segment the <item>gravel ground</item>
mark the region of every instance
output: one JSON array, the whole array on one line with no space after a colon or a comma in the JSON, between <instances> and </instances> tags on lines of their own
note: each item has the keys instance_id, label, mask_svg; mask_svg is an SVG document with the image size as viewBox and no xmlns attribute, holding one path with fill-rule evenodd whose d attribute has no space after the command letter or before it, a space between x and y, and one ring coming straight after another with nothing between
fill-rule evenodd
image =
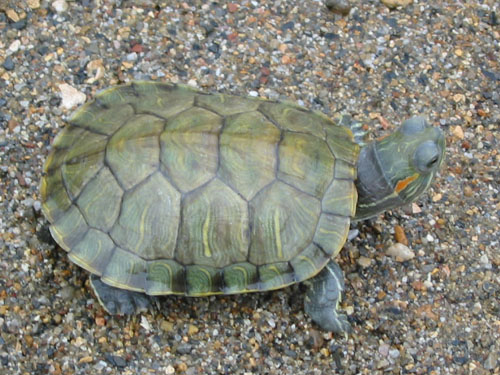
<instances>
[{"instance_id":1,"label":"gravel ground","mask_svg":"<svg viewBox=\"0 0 500 375\"><path fill-rule=\"evenodd\" d=\"M468 1L418 1L392 10L378 0L352 0L349 15L343 16L315 0L242 1L238 2L81 0L76 2L35 0L0 0L0 374L330 374L500 374L500 267L499 234L500 53L499 4L496 0ZM448 142L446 163L432 188L416 204L356 225L359 235L345 246L338 259L347 277L347 291L342 306L352 321L354 332L347 337L320 332L303 311L303 285L271 293L194 299L175 297L162 299L157 309L133 318L110 317L101 309L89 288L86 273L69 262L64 252L52 242L40 210L39 184L42 165L55 135L78 103L106 87L135 79L149 79L187 83L207 90L291 100L326 113L347 112L364 123L371 137L383 135L412 114L423 114L444 131ZM406 262L388 255L388 248L405 241L415 256Z\"/></svg>"}]
</instances>

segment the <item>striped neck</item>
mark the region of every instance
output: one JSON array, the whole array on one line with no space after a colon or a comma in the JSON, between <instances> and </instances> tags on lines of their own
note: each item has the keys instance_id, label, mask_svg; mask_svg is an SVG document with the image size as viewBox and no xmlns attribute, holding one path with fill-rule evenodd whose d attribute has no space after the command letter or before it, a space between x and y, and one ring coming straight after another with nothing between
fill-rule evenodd
<instances>
[{"instance_id":1,"label":"striped neck","mask_svg":"<svg viewBox=\"0 0 500 375\"><path fill-rule=\"evenodd\" d=\"M354 220L363 220L374 216L381 212L394 207L402 205L405 203L394 190L385 174L379 159L376 146L377 142L372 142L361 149L357 166L357 177L356 184L358 195L358 199L356 212Z\"/></svg>"}]
</instances>

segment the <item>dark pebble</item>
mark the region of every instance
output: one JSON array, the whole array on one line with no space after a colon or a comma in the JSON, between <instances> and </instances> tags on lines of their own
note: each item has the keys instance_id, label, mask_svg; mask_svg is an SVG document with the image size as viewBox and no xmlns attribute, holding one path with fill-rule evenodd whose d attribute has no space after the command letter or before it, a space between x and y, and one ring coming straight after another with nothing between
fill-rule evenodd
<instances>
[{"instance_id":1,"label":"dark pebble","mask_svg":"<svg viewBox=\"0 0 500 375\"><path fill-rule=\"evenodd\" d=\"M192 348L192 346L188 344L184 343L181 343L177 348L176 352L182 355L188 354L191 352Z\"/></svg>"},{"instance_id":2,"label":"dark pebble","mask_svg":"<svg viewBox=\"0 0 500 375\"><path fill-rule=\"evenodd\" d=\"M395 72L393 71L387 71L383 76L384 80L387 80L389 82L393 79L397 78L397 76Z\"/></svg>"},{"instance_id":3,"label":"dark pebble","mask_svg":"<svg viewBox=\"0 0 500 375\"><path fill-rule=\"evenodd\" d=\"M384 21L392 28L396 28L398 27L398 23L396 18L388 17L384 17Z\"/></svg>"},{"instance_id":4,"label":"dark pebble","mask_svg":"<svg viewBox=\"0 0 500 375\"><path fill-rule=\"evenodd\" d=\"M9 55L4 61L3 66L6 70L11 71L14 69L14 63L11 57Z\"/></svg>"},{"instance_id":5,"label":"dark pebble","mask_svg":"<svg viewBox=\"0 0 500 375\"><path fill-rule=\"evenodd\" d=\"M296 359L297 357L297 352L293 350L287 349L285 349L284 352L285 355L292 358Z\"/></svg>"},{"instance_id":6,"label":"dark pebble","mask_svg":"<svg viewBox=\"0 0 500 375\"><path fill-rule=\"evenodd\" d=\"M7 103L6 99L2 98L0 98L0 107L6 106L4 105Z\"/></svg>"},{"instance_id":7,"label":"dark pebble","mask_svg":"<svg viewBox=\"0 0 500 375\"><path fill-rule=\"evenodd\" d=\"M25 18L23 19L18 21L11 24L9 25L13 28L17 30L21 30L25 28L27 25L27 19Z\"/></svg>"},{"instance_id":8,"label":"dark pebble","mask_svg":"<svg viewBox=\"0 0 500 375\"><path fill-rule=\"evenodd\" d=\"M209 51L215 53L213 54L217 54L219 52L219 48L220 48L218 44L216 43L212 43L214 44L211 44L208 48Z\"/></svg>"},{"instance_id":9,"label":"dark pebble","mask_svg":"<svg viewBox=\"0 0 500 375\"><path fill-rule=\"evenodd\" d=\"M37 50L38 53L43 56L44 55L46 55L49 51L49 47L45 45L40 47Z\"/></svg>"},{"instance_id":10,"label":"dark pebble","mask_svg":"<svg viewBox=\"0 0 500 375\"><path fill-rule=\"evenodd\" d=\"M108 354L106 354L105 358L110 364L116 367L122 368L126 366L127 364L125 360L121 357Z\"/></svg>"},{"instance_id":11,"label":"dark pebble","mask_svg":"<svg viewBox=\"0 0 500 375\"><path fill-rule=\"evenodd\" d=\"M288 22L282 25L281 30L283 31L290 30L294 28L294 23L295 22L291 21L289 22Z\"/></svg>"},{"instance_id":12,"label":"dark pebble","mask_svg":"<svg viewBox=\"0 0 500 375\"><path fill-rule=\"evenodd\" d=\"M61 103L62 99L59 97L52 97L49 101L50 106L54 107L58 107Z\"/></svg>"},{"instance_id":13,"label":"dark pebble","mask_svg":"<svg viewBox=\"0 0 500 375\"><path fill-rule=\"evenodd\" d=\"M493 11L492 11L489 18L488 23L489 24L492 26L497 26L498 24L498 18L495 12Z\"/></svg>"},{"instance_id":14,"label":"dark pebble","mask_svg":"<svg viewBox=\"0 0 500 375\"><path fill-rule=\"evenodd\" d=\"M420 75L417 80L418 80L418 81L421 85L426 86L428 85L429 81L428 77L423 73L421 74Z\"/></svg>"},{"instance_id":15,"label":"dark pebble","mask_svg":"<svg viewBox=\"0 0 500 375\"><path fill-rule=\"evenodd\" d=\"M352 6L350 2L351 1L343 0L326 0L325 4L328 9L333 12L338 14L345 15L349 14L350 10Z\"/></svg>"},{"instance_id":16,"label":"dark pebble","mask_svg":"<svg viewBox=\"0 0 500 375\"><path fill-rule=\"evenodd\" d=\"M330 40L339 39L339 36L337 34L333 33L325 33L324 36L324 38Z\"/></svg>"},{"instance_id":17,"label":"dark pebble","mask_svg":"<svg viewBox=\"0 0 500 375\"><path fill-rule=\"evenodd\" d=\"M482 72L484 76L491 80L491 81L495 81L500 80L500 73L497 73L485 70L486 69L481 69Z\"/></svg>"},{"instance_id":18,"label":"dark pebble","mask_svg":"<svg viewBox=\"0 0 500 375\"><path fill-rule=\"evenodd\" d=\"M455 363L460 364L458 365L463 365L467 363L468 362L468 358L464 356L455 356L453 359Z\"/></svg>"}]
</instances>

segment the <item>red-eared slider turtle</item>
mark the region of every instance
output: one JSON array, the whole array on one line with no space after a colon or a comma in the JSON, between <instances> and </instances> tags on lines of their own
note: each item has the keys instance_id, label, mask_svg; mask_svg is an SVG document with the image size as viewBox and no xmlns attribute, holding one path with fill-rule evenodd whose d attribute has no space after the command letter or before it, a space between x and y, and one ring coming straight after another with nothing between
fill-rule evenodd
<instances>
[{"instance_id":1,"label":"red-eared slider turtle","mask_svg":"<svg viewBox=\"0 0 500 375\"><path fill-rule=\"evenodd\" d=\"M325 330L340 332L350 328L345 315L337 313L337 308L344 286L342 272L333 259L345 243L351 221L367 218L385 210L413 201L429 186L443 159L445 142L442 133L420 117L409 119L391 135L360 148L349 128L335 123L324 115L288 103L226 95L206 94L184 86L147 82L136 82L106 90L77 111L57 137L45 165L41 188L43 212L51 224L50 230L57 243L67 251L71 260L91 273L91 283L100 302L109 313L128 314L146 308L151 296L174 294L193 296L242 293L278 289L297 282L307 281L309 288L305 298L305 309L314 321Z\"/></svg>"}]
</instances>

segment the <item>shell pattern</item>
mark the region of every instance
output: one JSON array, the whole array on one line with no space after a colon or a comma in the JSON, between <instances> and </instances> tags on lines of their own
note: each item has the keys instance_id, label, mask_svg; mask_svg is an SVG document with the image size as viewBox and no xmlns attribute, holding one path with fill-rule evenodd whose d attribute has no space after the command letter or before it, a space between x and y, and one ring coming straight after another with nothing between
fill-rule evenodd
<instances>
[{"instance_id":1,"label":"shell pattern","mask_svg":"<svg viewBox=\"0 0 500 375\"><path fill-rule=\"evenodd\" d=\"M324 115L287 103L219 94L206 94L184 86L146 82L135 82L106 90L80 109L57 137L45 166L41 189L44 213L51 223L51 232L58 244L68 252L71 260L110 285L151 295L182 294L192 296L239 293L280 288L315 276L343 246L356 205L357 195L354 182L359 149L347 128L336 125Z\"/></svg>"}]
</instances>

